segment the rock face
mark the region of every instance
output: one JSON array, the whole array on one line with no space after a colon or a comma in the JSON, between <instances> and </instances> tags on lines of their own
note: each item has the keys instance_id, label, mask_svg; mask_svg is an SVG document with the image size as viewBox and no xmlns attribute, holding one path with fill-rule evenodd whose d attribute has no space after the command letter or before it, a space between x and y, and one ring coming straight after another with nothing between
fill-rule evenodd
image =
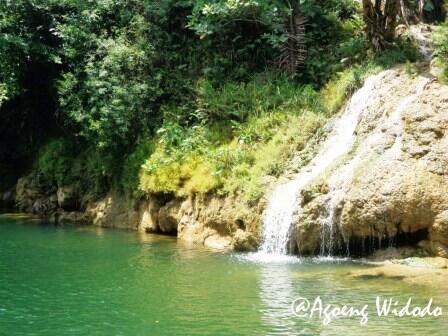
<instances>
[{"instance_id":1,"label":"rock face","mask_svg":"<svg viewBox=\"0 0 448 336\"><path fill-rule=\"evenodd\" d=\"M57 209L57 202L56 189L49 184L42 176L36 174L20 178L17 183L15 193L16 206L19 211L31 213L48 215Z\"/></svg>"},{"instance_id":2,"label":"rock face","mask_svg":"<svg viewBox=\"0 0 448 336\"><path fill-rule=\"evenodd\" d=\"M364 107L356 130L357 141L350 154L341 162L335 163L332 169L309 186L303 195L294 237L299 251L303 253L341 253L348 249L360 252L391 245L419 244L434 254L448 257L448 87L438 83L430 76L409 77L401 68L382 72L376 76L374 90L365 98L368 102Z\"/></svg>"},{"instance_id":3,"label":"rock face","mask_svg":"<svg viewBox=\"0 0 448 336\"><path fill-rule=\"evenodd\" d=\"M117 195L109 195L104 199L89 206L87 210L93 220L94 225L105 227L115 227L132 229L154 233L172 234L183 240L204 245L214 249L235 249L254 250L257 246L257 235L261 209L257 208L251 208L246 202L232 198L226 198L208 195L199 195L182 199L177 198L169 199L153 196L148 199L136 200L130 200Z\"/></svg>"},{"instance_id":4,"label":"rock face","mask_svg":"<svg viewBox=\"0 0 448 336\"><path fill-rule=\"evenodd\" d=\"M141 199L135 199L112 192L100 200L87 202L86 206L82 206L82 197L75 187L69 186L56 188L39 176L34 174L21 178L17 183L15 193L15 201L17 209L22 212L33 213L46 218L55 223L74 223L91 224L104 227L138 230L150 233L158 233L172 235L177 235L179 239L202 244L214 249L227 249L254 250L257 246L257 237L260 219L261 208L251 206L243 200L232 197L223 197L208 195L199 195L186 198L171 198L166 196L154 195Z\"/></svg>"},{"instance_id":5,"label":"rock face","mask_svg":"<svg viewBox=\"0 0 448 336\"><path fill-rule=\"evenodd\" d=\"M0 209L10 209L14 208L15 196L15 189L16 188L5 191L0 191Z\"/></svg>"}]
</instances>

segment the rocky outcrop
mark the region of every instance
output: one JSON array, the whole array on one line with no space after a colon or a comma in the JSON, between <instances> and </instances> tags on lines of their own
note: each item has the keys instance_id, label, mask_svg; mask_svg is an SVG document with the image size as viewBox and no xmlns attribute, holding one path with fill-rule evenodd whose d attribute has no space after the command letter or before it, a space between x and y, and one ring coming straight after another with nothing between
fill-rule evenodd
<instances>
[{"instance_id":1,"label":"rocky outcrop","mask_svg":"<svg viewBox=\"0 0 448 336\"><path fill-rule=\"evenodd\" d=\"M78 189L72 186L66 186L57 188L36 173L19 179L15 189L15 201L16 207L19 211L36 214L56 223L74 223L91 224L103 227L138 230L150 233L157 233L171 235L177 235L179 239L202 244L214 249L227 249L250 250L256 250L261 208L251 206L243 200L235 197L221 197L214 195L199 195L186 198L175 198L164 195L153 195L138 199L112 192L99 200L86 202L82 197Z\"/></svg>"},{"instance_id":2,"label":"rocky outcrop","mask_svg":"<svg viewBox=\"0 0 448 336\"><path fill-rule=\"evenodd\" d=\"M49 183L44 177L38 174L32 174L28 176L20 178L16 184L15 195L15 200L16 206L19 211L30 213L46 215L55 212L58 207L57 203L58 203L56 192L56 188Z\"/></svg>"},{"instance_id":3,"label":"rocky outcrop","mask_svg":"<svg viewBox=\"0 0 448 336\"><path fill-rule=\"evenodd\" d=\"M178 235L181 239L197 242L201 242L210 247L215 248L233 248L240 249L244 246L246 250L253 250L256 248L255 237L258 233L261 209L256 207L250 207L244 200L231 197L220 197L212 195L200 195L202 196L190 197L183 201L179 208L178 216L179 220ZM243 238L241 233L243 230L245 233Z\"/></svg>"},{"instance_id":4,"label":"rocky outcrop","mask_svg":"<svg viewBox=\"0 0 448 336\"><path fill-rule=\"evenodd\" d=\"M342 252L348 249L369 251L377 248L403 244L418 244L436 255L447 256L448 234L448 87L440 84L430 76L409 77L401 68L383 72L376 76L374 90L370 92L356 130L357 140L355 147L343 162L337 163L303 192L301 208L297 221L295 238L299 250L305 253L320 253L331 239L330 252Z\"/></svg>"},{"instance_id":5,"label":"rocky outcrop","mask_svg":"<svg viewBox=\"0 0 448 336\"><path fill-rule=\"evenodd\" d=\"M87 210L93 221L94 225L105 227L128 228L147 232L177 235L179 239L204 245L214 249L225 249L254 250L257 246L257 236L261 209L251 207L244 201L229 197L221 197L210 195L198 195L182 199L178 198L166 199L166 196L154 196L139 200L130 200L118 195L111 194L102 200L89 206Z\"/></svg>"},{"instance_id":6,"label":"rocky outcrop","mask_svg":"<svg viewBox=\"0 0 448 336\"><path fill-rule=\"evenodd\" d=\"M13 207L19 211L27 213L34 214L58 224L67 223L78 223L87 224L90 220L89 215L81 207L80 195L75 188L70 186L58 188L48 181L41 174L33 174L20 178L17 183L14 191L11 191Z\"/></svg>"}]
</instances>

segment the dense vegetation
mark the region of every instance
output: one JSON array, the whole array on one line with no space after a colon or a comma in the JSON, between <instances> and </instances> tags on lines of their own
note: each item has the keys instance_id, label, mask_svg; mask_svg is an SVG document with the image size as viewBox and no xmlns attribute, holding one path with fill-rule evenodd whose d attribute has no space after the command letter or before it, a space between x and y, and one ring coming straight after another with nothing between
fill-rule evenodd
<instances>
[{"instance_id":1,"label":"dense vegetation","mask_svg":"<svg viewBox=\"0 0 448 336\"><path fill-rule=\"evenodd\" d=\"M292 154L320 136L318 131L328 117L340 108L349 94L360 85L366 74L399 62L416 61L416 52L408 40L390 40L376 53L365 46L375 46L364 33L365 17L360 2L349 0L302 0L294 2L279 0L159 0L2 0L0 4L0 105L2 120L0 127L0 189L12 185L17 177L31 170L59 186L74 184L94 198L113 187L129 193L168 193L183 195L199 192L242 193L250 200L258 200L263 189L263 176L281 174ZM441 35L439 52L446 60L446 34Z\"/></svg>"}]
</instances>

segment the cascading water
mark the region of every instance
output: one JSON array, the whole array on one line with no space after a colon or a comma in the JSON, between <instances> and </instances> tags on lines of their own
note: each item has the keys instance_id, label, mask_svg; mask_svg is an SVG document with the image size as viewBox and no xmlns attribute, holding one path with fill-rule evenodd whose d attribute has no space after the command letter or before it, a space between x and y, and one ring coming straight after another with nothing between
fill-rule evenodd
<instances>
[{"instance_id":1,"label":"cascading water","mask_svg":"<svg viewBox=\"0 0 448 336\"><path fill-rule=\"evenodd\" d=\"M330 170L335 162L351 151L356 138L355 131L359 121L363 115L369 111L369 107L381 100L380 90L385 98L391 86L393 81L388 76L388 70L367 79L363 87L354 94L341 116L337 119L330 133L315 158L290 181L277 187L268 198L268 205L263 216L263 224L262 243L256 259L265 260L277 260L276 257L287 255L294 219L301 212L300 202L301 191L320 175ZM358 150L354 158L345 163L327 178L329 190L326 206L326 216L322 222L320 255L332 255L337 247L334 241L336 234L344 234L336 231L335 222L337 215L337 209L343 201L355 168L366 154L383 141L383 127L395 130L396 137L394 145L389 149L389 155L400 157L402 127L400 118L402 111L415 101L420 96L429 80L424 77L420 77L412 95L403 97L397 106L392 116L384 115L377 129L369 136L363 140L362 149ZM427 36L419 27L411 29L411 34L420 46L421 55L426 61L431 59L432 49ZM390 84L384 85L384 78L389 78Z\"/></svg>"},{"instance_id":2,"label":"cascading water","mask_svg":"<svg viewBox=\"0 0 448 336\"><path fill-rule=\"evenodd\" d=\"M388 150L386 156L389 160L400 160L401 152L403 127L401 117L403 112L411 106L420 96L424 91L425 87L431 80L422 76L417 81L415 85L413 94L402 98L392 114L383 116L378 122L378 126L367 138L362 140L362 147L357 152L355 156L331 174L327 181L329 191L326 206L326 213L327 217L322 220L321 235L321 241L320 256L329 256L334 255L336 247L335 244L336 226L335 219L336 210L343 201L352 181L355 167L359 164L363 157L368 157L368 153L374 152L373 148L378 148L380 144L386 141L384 137L383 130L385 128L389 129L396 136L392 146ZM379 236L378 239L380 246L383 237ZM346 243L348 248L348 239L344 239Z\"/></svg>"},{"instance_id":3,"label":"cascading water","mask_svg":"<svg viewBox=\"0 0 448 336\"><path fill-rule=\"evenodd\" d=\"M367 80L364 86L354 94L342 115L336 121L331 132L318 153L308 166L298 173L294 179L285 184L278 186L270 196L268 201L268 205L263 217L263 239L259 254L264 255L276 255L281 256L287 254L293 220L295 216L300 209L299 207L301 190L329 168L336 160L349 152L352 147L355 140L355 132L361 113L365 107L369 100L369 96L374 92L375 86L378 82L375 75Z\"/></svg>"}]
</instances>

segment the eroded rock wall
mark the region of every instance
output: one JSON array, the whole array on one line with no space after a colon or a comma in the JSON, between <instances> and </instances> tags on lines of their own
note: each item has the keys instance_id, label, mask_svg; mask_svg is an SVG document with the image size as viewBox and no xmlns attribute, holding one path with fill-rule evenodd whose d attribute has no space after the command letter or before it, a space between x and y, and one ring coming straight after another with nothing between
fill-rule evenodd
<instances>
[{"instance_id":1,"label":"eroded rock wall","mask_svg":"<svg viewBox=\"0 0 448 336\"><path fill-rule=\"evenodd\" d=\"M419 243L432 253L447 257L448 233L448 87L440 84L431 76L422 75L412 78L401 69L392 69L377 75L377 84L369 99L372 103L363 110L356 132L357 142L352 151L342 162L335 163L331 170L317 180L307 189L297 221L295 238L299 250L303 253L319 254L332 239L332 248L341 250L350 245L350 241L362 241L375 240L377 245L389 246L394 244L401 237L410 237L418 232L423 241Z\"/></svg>"},{"instance_id":2,"label":"eroded rock wall","mask_svg":"<svg viewBox=\"0 0 448 336\"><path fill-rule=\"evenodd\" d=\"M213 195L199 195L181 199L155 196L139 200L131 200L115 195L110 195L101 201L91 204L87 210L93 220L94 225L109 227L129 228L153 233L176 234L179 239L205 245L211 248L222 249L252 250L256 249L258 229L261 209L252 207L244 201L229 197L221 197Z\"/></svg>"},{"instance_id":3,"label":"eroded rock wall","mask_svg":"<svg viewBox=\"0 0 448 336\"><path fill-rule=\"evenodd\" d=\"M261 207L251 205L242 199L231 197L222 197L215 195L198 195L185 198L177 198L164 195L153 195L138 199L113 192L96 201L89 200L85 201L75 188L69 186L56 188L35 173L20 179L16 186L15 197L16 207L19 211L37 214L55 223L62 223L66 222L88 224L104 227L137 230L150 233L157 233L169 235L177 235L179 239L205 245L211 248L218 249L255 250L257 246Z\"/></svg>"}]
</instances>

